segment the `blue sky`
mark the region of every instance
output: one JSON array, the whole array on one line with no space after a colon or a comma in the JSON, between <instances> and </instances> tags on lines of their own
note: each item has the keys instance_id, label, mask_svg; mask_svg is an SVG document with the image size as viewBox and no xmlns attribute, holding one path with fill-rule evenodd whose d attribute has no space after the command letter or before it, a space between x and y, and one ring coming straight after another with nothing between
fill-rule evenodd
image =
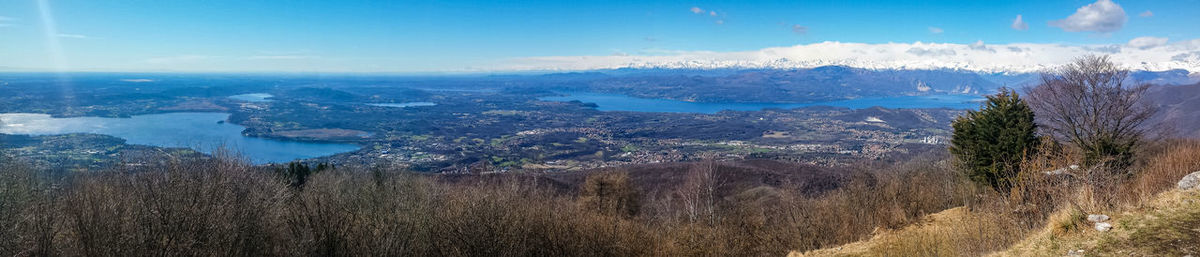
<instances>
[{"instance_id":1,"label":"blue sky","mask_svg":"<svg viewBox=\"0 0 1200 257\"><path fill-rule=\"evenodd\" d=\"M1126 18L1118 24L1051 25L1052 21L1065 19L1096 1L585 1L450 1L428 2L384 1L240 1L218 0L196 1L174 0L9 0L0 2L0 70L137 71L291 71L408 72L484 70L510 60L543 56L656 56L698 51L733 52L818 43L829 41L872 44L925 42L948 43L1104 45L1125 44L1138 37L1165 38L1172 42L1200 39L1200 2L1193 0L1165 1L1116 1ZM1020 31L1012 24L1019 14L1028 28Z\"/></svg>"}]
</instances>

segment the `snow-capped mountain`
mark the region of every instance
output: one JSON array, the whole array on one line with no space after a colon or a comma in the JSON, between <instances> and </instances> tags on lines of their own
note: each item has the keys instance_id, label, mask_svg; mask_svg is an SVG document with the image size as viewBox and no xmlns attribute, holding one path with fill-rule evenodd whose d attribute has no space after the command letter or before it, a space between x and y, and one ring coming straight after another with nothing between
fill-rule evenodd
<instances>
[{"instance_id":1,"label":"snow-capped mountain","mask_svg":"<svg viewBox=\"0 0 1200 257\"><path fill-rule=\"evenodd\" d=\"M918 70L941 69L960 70L987 73L1037 73L1057 67L1083 55L1108 55L1115 62L1131 70L1155 71L1185 70L1192 74L1200 74L1200 39L1148 45L1144 43L1104 45L1031 44L1027 43L987 45L980 41L972 44L930 43L894 43L874 44L827 42L738 52L682 51L636 55L625 54L608 56L557 56L517 58L499 65L497 70L539 70L556 71L630 68L647 69L799 69L829 66L840 66L876 70Z\"/></svg>"}]
</instances>

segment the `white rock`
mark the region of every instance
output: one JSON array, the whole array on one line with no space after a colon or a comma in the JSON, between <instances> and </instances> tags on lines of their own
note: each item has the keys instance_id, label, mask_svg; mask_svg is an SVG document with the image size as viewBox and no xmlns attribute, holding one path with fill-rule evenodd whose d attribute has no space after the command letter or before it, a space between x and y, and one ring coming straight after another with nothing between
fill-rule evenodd
<instances>
[{"instance_id":1,"label":"white rock","mask_svg":"<svg viewBox=\"0 0 1200 257\"><path fill-rule=\"evenodd\" d=\"M1091 222L1101 222L1109 220L1110 218L1109 216L1101 214L1090 214L1092 215L1088 215L1087 220Z\"/></svg>"},{"instance_id":2,"label":"white rock","mask_svg":"<svg viewBox=\"0 0 1200 257\"><path fill-rule=\"evenodd\" d=\"M1096 223L1095 228L1096 230L1101 231L1107 231L1111 229L1112 227L1113 226L1109 223L1105 222L1098 222L1100 223Z\"/></svg>"},{"instance_id":3,"label":"white rock","mask_svg":"<svg viewBox=\"0 0 1200 257\"><path fill-rule=\"evenodd\" d=\"M1183 190L1190 190L1200 188L1200 170L1187 175L1182 178L1177 184L1178 189Z\"/></svg>"}]
</instances>

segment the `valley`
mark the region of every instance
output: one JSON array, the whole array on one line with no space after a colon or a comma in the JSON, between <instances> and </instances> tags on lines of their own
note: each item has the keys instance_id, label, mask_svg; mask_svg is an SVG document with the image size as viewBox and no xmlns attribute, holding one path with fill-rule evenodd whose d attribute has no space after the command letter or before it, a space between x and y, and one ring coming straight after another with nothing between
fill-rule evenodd
<instances>
[{"instance_id":1,"label":"valley","mask_svg":"<svg viewBox=\"0 0 1200 257\"><path fill-rule=\"evenodd\" d=\"M212 74L190 75L104 73L74 75L70 84L61 84L58 77L46 74L13 73L0 76L4 90L27 92L0 96L1 121L8 122L0 132L15 135L56 135L91 132L126 139L122 144L172 148L186 147L208 154L219 148L243 154L256 164L284 163L295 159L355 166L398 166L417 171L447 173L488 173L518 171L560 172L627 165L712 160L771 159L836 167L860 160L897 160L946 146L950 122L965 110L979 108L980 92L990 92L1003 83L1023 84L1030 75L1001 76L943 70L917 71L878 71L841 67L827 67L803 70L723 70L700 74L688 71L639 70L535 75L457 76L333 76L246 74ZM1172 73L1140 73L1140 79L1174 78ZM106 166L116 162L107 160L83 166ZM1161 90L1187 90L1182 85ZM1156 98L1179 94L1153 93ZM1178 111L1165 113L1174 116L1185 115Z\"/></svg>"},{"instance_id":2,"label":"valley","mask_svg":"<svg viewBox=\"0 0 1200 257\"><path fill-rule=\"evenodd\" d=\"M268 75L239 75L165 76L161 74L79 74L69 86L53 87L55 77L36 74L12 74L0 78L7 90L22 90L25 94L0 97L0 110L7 124L0 133L30 135L57 135L73 133L93 133L122 137L130 144L158 147L190 147L205 153L225 146L259 164L280 163L300 159L358 166L397 165L418 171L460 173L523 171L566 171L626 165L718 159L764 158L834 166L860 159L894 159L940 147L946 142L949 121L970 106L978 105L977 96L932 94L921 96L862 95L853 100L821 101L820 97L792 99L800 103L716 103L638 98L613 94L563 94L556 74L518 78L500 77L426 78L414 77L283 77ZM133 83L127 77L149 77Z\"/></svg>"}]
</instances>

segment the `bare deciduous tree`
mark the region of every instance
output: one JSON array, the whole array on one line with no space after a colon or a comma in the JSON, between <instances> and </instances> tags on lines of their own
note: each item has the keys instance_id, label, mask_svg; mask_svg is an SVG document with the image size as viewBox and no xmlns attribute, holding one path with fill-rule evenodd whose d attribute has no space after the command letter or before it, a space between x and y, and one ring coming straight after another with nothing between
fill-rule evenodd
<instances>
[{"instance_id":1,"label":"bare deciduous tree","mask_svg":"<svg viewBox=\"0 0 1200 257\"><path fill-rule=\"evenodd\" d=\"M1039 124L1058 140L1068 142L1082 150L1087 165L1104 164L1110 168L1121 168L1129 165L1134 150L1141 142L1146 130L1144 123L1156 110L1141 99L1148 88L1147 84L1128 85L1129 71L1119 67L1106 56L1087 55L1079 58L1055 71L1042 74L1040 84L1027 90L1028 102L1034 110Z\"/></svg>"},{"instance_id":2,"label":"bare deciduous tree","mask_svg":"<svg viewBox=\"0 0 1200 257\"><path fill-rule=\"evenodd\" d=\"M722 184L717 178L716 173L717 165L715 161L708 160L697 164L691 167L687 178L677 193L678 198L682 201L684 210L690 222L703 222L706 224L715 224L718 219L716 203L717 198L716 193L717 188Z\"/></svg>"}]
</instances>

